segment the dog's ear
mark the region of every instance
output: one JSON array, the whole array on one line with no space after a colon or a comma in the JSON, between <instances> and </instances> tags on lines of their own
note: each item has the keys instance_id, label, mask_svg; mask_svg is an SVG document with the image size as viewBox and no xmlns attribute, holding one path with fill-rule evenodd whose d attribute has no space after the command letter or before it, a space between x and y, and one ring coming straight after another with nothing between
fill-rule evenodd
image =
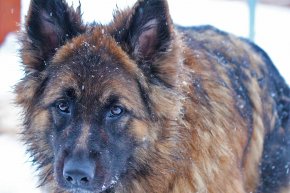
<instances>
[{"instance_id":1,"label":"dog's ear","mask_svg":"<svg viewBox=\"0 0 290 193\"><path fill-rule=\"evenodd\" d=\"M168 6L166 0L141 0L134 6L132 15L127 24L128 28L128 35L127 40L132 53L135 58L139 60L153 60L159 53L166 52L170 44L172 31L172 23L171 19L169 15Z\"/></svg>"},{"instance_id":2,"label":"dog's ear","mask_svg":"<svg viewBox=\"0 0 290 193\"><path fill-rule=\"evenodd\" d=\"M30 6L28 14L26 18L25 28L25 32L22 38L22 48L21 53L26 72L42 71L46 65L55 53L57 49L61 46L68 40L79 34L84 32L85 28L82 23L80 9L80 5L75 11L73 8L68 6L64 0L31 0Z\"/></svg>"},{"instance_id":3,"label":"dog's ear","mask_svg":"<svg viewBox=\"0 0 290 193\"><path fill-rule=\"evenodd\" d=\"M175 83L178 65L176 61L178 59L177 52L177 42L173 24L169 12L168 5L166 0L139 0L132 9L127 12L121 13L123 23L116 19L120 18L115 16L115 24L117 24L115 37L116 41L120 43L125 51L134 59L145 74L148 77L153 81L161 81L169 86L173 86Z\"/></svg>"}]
</instances>

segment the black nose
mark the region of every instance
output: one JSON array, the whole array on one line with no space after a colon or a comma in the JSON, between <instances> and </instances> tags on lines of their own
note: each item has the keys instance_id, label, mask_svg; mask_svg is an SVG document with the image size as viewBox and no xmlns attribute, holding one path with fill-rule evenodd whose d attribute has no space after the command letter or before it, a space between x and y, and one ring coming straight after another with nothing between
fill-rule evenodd
<instances>
[{"instance_id":1,"label":"black nose","mask_svg":"<svg viewBox=\"0 0 290 193\"><path fill-rule=\"evenodd\" d=\"M65 161L63 171L63 176L65 181L69 184L79 188L87 188L91 185L93 180L94 180L95 170L95 165L93 162L86 158L75 158L73 157Z\"/></svg>"}]
</instances>

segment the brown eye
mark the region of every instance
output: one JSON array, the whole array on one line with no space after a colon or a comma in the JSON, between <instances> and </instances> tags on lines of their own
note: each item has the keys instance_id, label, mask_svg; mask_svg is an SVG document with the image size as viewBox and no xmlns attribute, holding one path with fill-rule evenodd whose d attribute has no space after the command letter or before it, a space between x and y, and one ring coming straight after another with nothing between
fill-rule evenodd
<instances>
[{"instance_id":1,"label":"brown eye","mask_svg":"<svg viewBox=\"0 0 290 193\"><path fill-rule=\"evenodd\" d=\"M122 107L118 106L114 106L110 109L110 112L109 116L112 117L120 116L123 112L124 111Z\"/></svg>"},{"instance_id":2,"label":"brown eye","mask_svg":"<svg viewBox=\"0 0 290 193\"><path fill-rule=\"evenodd\" d=\"M59 101L56 105L57 109L63 113L70 113L70 107L69 102L65 101Z\"/></svg>"}]
</instances>

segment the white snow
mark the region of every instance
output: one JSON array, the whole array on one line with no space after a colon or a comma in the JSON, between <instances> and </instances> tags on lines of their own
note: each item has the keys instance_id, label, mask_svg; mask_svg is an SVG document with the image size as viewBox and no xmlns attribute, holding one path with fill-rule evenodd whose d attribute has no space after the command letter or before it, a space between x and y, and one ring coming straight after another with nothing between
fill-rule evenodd
<instances>
[{"instance_id":1,"label":"white snow","mask_svg":"<svg viewBox=\"0 0 290 193\"><path fill-rule=\"evenodd\" d=\"M235 34L239 36L247 37L248 33L248 8L246 3L241 1L193 0L169 0L169 5L172 17L174 22L181 25L194 25L211 24L221 29ZM256 43L266 50L287 82L290 83L290 27L289 23L290 19L290 9L266 5L258 5L256 15ZM23 145L17 141L13 135L0 135L0 193L36 193L40 191L35 188L36 186L35 180L32 178L33 174L23 150ZM18 51L19 48L15 34L10 34L6 39L5 43L0 47L0 131L10 132L9 131L18 132L19 124L19 111L13 104L13 100L12 87L22 76ZM84 19L87 22L95 21L105 23L109 22L112 17L112 10L117 7L122 8L133 5L136 0L107 0L102 2L93 0L81 0ZM24 13L28 10L29 0L22 0L22 22L24 19ZM70 0L67 2L73 2L75 7L79 4L79 0Z\"/></svg>"},{"instance_id":2,"label":"white snow","mask_svg":"<svg viewBox=\"0 0 290 193\"><path fill-rule=\"evenodd\" d=\"M0 135L0 152L1 156L0 161L0 193L40 193L39 189L36 189L36 180L37 179L33 178L34 170L30 167L30 163L27 162L28 158L25 154L25 152L21 143L14 141L16 140L15 136L7 135Z\"/></svg>"}]
</instances>

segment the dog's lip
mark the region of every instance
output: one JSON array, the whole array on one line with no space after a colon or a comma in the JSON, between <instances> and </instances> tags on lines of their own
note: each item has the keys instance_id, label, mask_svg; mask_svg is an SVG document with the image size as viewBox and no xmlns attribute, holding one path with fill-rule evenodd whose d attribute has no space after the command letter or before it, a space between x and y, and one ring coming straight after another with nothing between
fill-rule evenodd
<instances>
[{"instance_id":1,"label":"dog's lip","mask_svg":"<svg viewBox=\"0 0 290 193\"><path fill-rule=\"evenodd\" d=\"M101 188L102 190L102 192L108 190L112 188L119 182L119 177L117 176L115 176L109 179L109 180L107 179L104 183Z\"/></svg>"},{"instance_id":2,"label":"dog's lip","mask_svg":"<svg viewBox=\"0 0 290 193\"><path fill-rule=\"evenodd\" d=\"M81 188L76 186L71 186L67 189L69 192L76 193L104 193L106 191L113 189L116 185L118 183L119 179L116 175L115 177L109 180L107 180L102 184L98 186L85 188Z\"/></svg>"},{"instance_id":3,"label":"dog's lip","mask_svg":"<svg viewBox=\"0 0 290 193\"><path fill-rule=\"evenodd\" d=\"M90 189L76 188L72 188L68 189L69 192L74 193L104 193L104 192L112 189L113 187L113 185L105 186L104 184L102 187L94 188L96 189L92 189L88 190Z\"/></svg>"}]
</instances>

